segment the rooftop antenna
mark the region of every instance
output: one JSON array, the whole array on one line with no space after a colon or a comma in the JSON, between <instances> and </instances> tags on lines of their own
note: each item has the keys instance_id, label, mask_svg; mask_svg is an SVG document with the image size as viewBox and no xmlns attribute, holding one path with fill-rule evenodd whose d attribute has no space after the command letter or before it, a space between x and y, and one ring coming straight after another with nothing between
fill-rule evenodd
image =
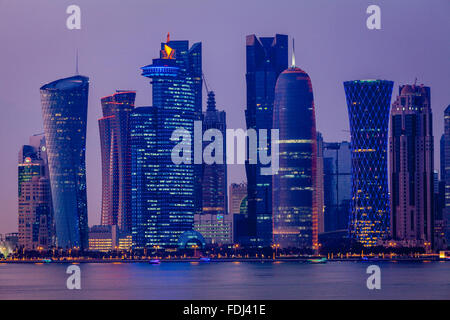
<instances>
[{"instance_id":1,"label":"rooftop antenna","mask_svg":"<svg viewBox=\"0 0 450 320\"><path fill-rule=\"evenodd\" d=\"M293 37L293 44L292 59L292 63L291 68L295 68L296 67L295 62L295 40Z\"/></svg>"},{"instance_id":2,"label":"rooftop antenna","mask_svg":"<svg viewBox=\"0 0 450 320\"><path fill-rule=\"evenodd\" d=\"M416 86L417 81L417 77L415 77L414 87L415 86Z\"/></svg>"},{"instance_id":3,"label":"rooftop antenna","mask_svg":"<svg viewBox=\"0 0 450 320\"><path fill-rule=\"evenodd\" d=\"M206 92L208 95L210 91L209 90L207 85L206 78L203 72L202 71L202 76L204 85L205 85Z\"/></svg>"},{"instance_id":4,"label":"rooftop antenna","mask_svg":"<svg viewBox=\"0 0 450 320\"><path fill-rule=\"evenodd\" d=\"M79 75L79 71L78 66L79 65L78 58L78 48L76 51L76 75Z\"/></svg>"}]
</instances>

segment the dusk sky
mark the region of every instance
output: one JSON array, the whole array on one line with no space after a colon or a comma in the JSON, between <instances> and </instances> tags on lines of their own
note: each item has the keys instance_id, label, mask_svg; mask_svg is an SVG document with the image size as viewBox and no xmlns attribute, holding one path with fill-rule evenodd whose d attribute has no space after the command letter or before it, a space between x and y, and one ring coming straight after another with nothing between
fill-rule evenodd
<instances>
[{"instance_id":1,"label":"dusk sky","mask_svg":"<svg viewBox=\"0 0 450 320\"><path fill-rule=\"evenodd\" d=\"M245 36L253 33L259 36L272 36L278 32L295 38L296 64L310 75L313 87L316 111L317 129L323 133L325 141L349 140L347 106L342 82L346 80L365 79L386 79L395 81L393 100L398 92L398 85L417 82L431 87L431 101L434 117L434 130L436 155L435 168L439 165L439 140L443 130L443 111L450 103L450 0L391 0L387 1L343 0L147 0L28 0L0 0L0 139L2 164L0 168L0 233L17 232L17 163L19 147L28 143L29 136L43 131L39 89L45 83L75 74L75 50L79 50L79 72L90 78L87 144L87 169L89 225L99 224L101 204L101 170L99 133L97 119L101 117L100 98L112 93L117 89L137 90L136 106L151 105L151 87L148 80L140 75L140 67L151 63L159 54L160 45L169 31L173 40L186 40L203 43L203 69L209 88L215 91L218 108L227 112L227 128L245 128ZM66 9L71 3L81 6L81 30L67 30L66 25ZM366 26L366 9L371 3L381 6L381 30L368 30ZM245 181L245 171L242 165L231 165L229 169L229 183Z\"/></svg>"}]
</instances>

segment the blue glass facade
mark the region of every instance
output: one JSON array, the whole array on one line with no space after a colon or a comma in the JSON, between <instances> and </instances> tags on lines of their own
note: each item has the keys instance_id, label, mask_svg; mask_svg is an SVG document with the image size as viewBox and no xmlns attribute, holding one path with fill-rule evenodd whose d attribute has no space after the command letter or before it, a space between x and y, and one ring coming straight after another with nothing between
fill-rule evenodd
<instances>
[{"instance_id":1,"label":"blue glass facade","mask_svg":"<svg viewBox=\"0 0 450 320\"><path fill-rule=\"evenodd\" d=\"M89 79L83 76L75 76L58 80L45 85L40 88L45 137L46 139L49 172L52 196L56 232L57 246L63 248L77 247L83 249L88 248L88 227L85 156Z\"/></svg>"},{"instance_id":2,"label":"blue glass facade","mask_svg":"<svg viewBox=\"0 0 450 320\"><path fill-rule=\"evenodd\" d=\"M351 162L351 151L350 142L325 142L323 146L324 188L324 232L332 232L340 230L348 230L348 225L350 213L350 206L352 195Z\"/></svg>"},{"instance_id":3,"label":"blue glass facade","mask_svg":"<svg viewBox=\"0 0 450 320\"><path fill-rule=\"evenodd\" d=\"M185 70L184 65L178 61L177 51L170 47L172 42L162 44L161 58L152 60L154 64L142 67L142 76L152 79L153 112L152 119L152 125L155 131L155 144L148 143L150 136L146 136L141 146L131 132L131 148L141 152L142 160L132 159L132 176L145 175L143 188L139 183L139 177L132 177L132 185L133 245L138 248L158 245L162 247L176 247L179 236L186 231L192 230L195 208L195 199L194 195L195 181L194 165L185 163L177 164L173 163L171 156L172 150L180 141L171 141L172 133L179 128L185 128L193 137L193 129L196 112L195 104L196 100L195 82L190 73ZM136 117L132 114L131 131L136 129ZM138 203L141 207L135 207ZM145 124L142 129L146 129Z\"/></svg>"},{"instance_id":4,"label":"blue glass facade","mask_svg":"<svg viewBox=\"0 0 450 320\"><path fill-rule=\"evenodd\" d=\"M278 75L288 67L288 36L278 34L273 37L258 37L249 34L246 39L246 75L247 97L247 108L245 112L247 129L267 129L269 138L268 147L270 151L270 129L272 128L275 87ZM248 184L248 228L250 241L247 245L262 247L271 245L272 239L272 177L268 175L260 175L262 164L251 164L247 160L246 167L246 172Z\"/></svg>"},{"instance_id":5,"label":"blue glass facade","mask_svg":"<svg viewBox=\"0 0 450 320\"><path fill-rule=\"evenodd\" d=\"M273 209L273 242L284 248L291 248L316 249L318 244L318 213L316 192L317 158L317 137L315 119L315 111L312 86L310 78L307 73L296 67L292 67L282 73L279 77L276 85L273 118L273 129L279 129L279 169L278 174L273 175L273 196L272 201Z\"/></svg>"},{"instance_id":6,"label":"blue glass facade","mask_svg":"<svg viewBox=\"0 0 450 320\"><path fill-rule=\"evenodd\" d=\"M131 212L132 222L131 226L133 246L140 248L160 244L158 228L158 224L161 211L158 188L158 161L156 128L156 108L152 107L141 107L134 109L130 116L130 127L129 131L130 141L131 167Z\"/></svg>"},{"instance_id":7,"label":"blue glass facade","mask_svg":"<svg viewBox=\"0 0 450 320\"><path fill-rule=\"evenodd\" d=\"M98 121L99 125L100 140L102 163L102 206L101 225L118 225L122 232L127 233L131 232L131 193L130 170L129 129L129 117L134 108L134 104L136 93L132 91L119 91L114 94L101 99L103 115Z\"/></svg>"},{"instance_id":8,"label":"blue glass facade","mask_svg":"<svg viewBox=\"0 0 450 320\"><path fill-rule=\"evenodd\" d=\"M351 218L349 230L351 236L364 245L368 247L376 245L377 241L389 234L389 223L390 219L389 211L388 176L388 158L387 151L389 114L393 82L385 80L357 80L344 82L350 124L352 153L351 157L352 165L352 189Z\"/></svg>"}]
</instances>

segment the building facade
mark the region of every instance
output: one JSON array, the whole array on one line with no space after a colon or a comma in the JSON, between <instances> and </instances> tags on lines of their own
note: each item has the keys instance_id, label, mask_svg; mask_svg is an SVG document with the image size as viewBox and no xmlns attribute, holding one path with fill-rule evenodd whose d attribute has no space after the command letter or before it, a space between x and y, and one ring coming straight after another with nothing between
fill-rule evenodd
<instances>
[{"instance_id":1,"label":"building facade","mask_svg":"<svg viewBox=\"0 0 450 320\"><path fill-rule=\"evenodd\" d=\"M117 225L122 232L131 232L131 163L129 143L129 121L130 115L134 108L134 104L136 93L133 91L117 91L115 94L101 98L103 118L98 120L100 137L101 154L102 164L102 202L101 225Z\"/></svg>"},{"instance_id":2,"label":"building facade","mask_svg":"<svg viewBox=\"0 0 450 320\"><path fill-rule=\"evenodd\" d=\"M189 41L185 40L171 40L169 34L168 34L166 43L161 43L161 51L160 58L168 58L171 53L175 59L175 64L179 67L180 73L183 73L187 77L189 77L190 86L194 96L194 121L200 121L202 117L202 103L203 99L202 92L203 81L202 60L202 43L198 42L189 47ZM200 214L202 211L202 164L194 164L194 209L196 214ZM166 45L173 50L168 54L165 49ZM157 106L154 102L153 106Z\"/></svg>"},{"instance_id":3,"label":"building facade","mask_svg":"<svg viewBox=\"0 0 450 320\"><path fill-rule=\"evenodd\" d=\"M434 205L434 191L435 187L434 170L434 156L433 137L432 114L430 102L430 88L424 86L404 85L399 87L399 94L392 106L391 115L391 135L389 141L390 173L391 213L390 229L392 240L416 242L417 246L430 246L434 239L434 218L435 214Z\"/></svg>"},{"instance_id":4,"label":"building facade","mask_svg":"<svg viewBox=\"0 0 450 320\"><path fill-rule=\"evenodd\" d=\"M246 87L247 107L245 113L247 129L268 129L268 141L270 141L270 130L273 124L273 108L276 82L278 77L288 66L288 39L287 35L278 34L273 37L258 37L249 34L246 38ZM250 245L261 247L270 245L272 241L272 177L268 175L261 175L261 164L250 164L250 158L246 163L246 172L248 184L248 228L250 240ZM266 146L270 149L270 143Z\"/></svg>"},{"instance_id":5,"label":"building facade","mask_svg":"<svg viewBox=\"0 0 450 320\"><path fill-rule=\"evenodd\" d=\"M160 239L159 223L161 223L161 210L158 183L158 172L159 168L158 161L158 149L156 115L156 107L140 107L135 109L130 116L130 141L131 163L131 197L132 219L132 231L133 247L142 248L155 245L159 245L164 241Z\"/></svg>"},{"instance_id":6,"label":"building facade","mask_svg":"<svg viewBox=\"0 0 450 320\"><path fill-rule=\"evenodd\" d=\"M387 152L388 136L389 112L393 85L393 81L381 80L357 80L344 82L350 125L352 153L352 189L351 218L349 230L352 237L367 247L375 246L379 240L389 235L389 224L390 220L389 213L388 174L388 156Z\"/></svg>"},{"instance_id":7,"label":"building facade","mask_svg":"<svg viewBox=\"0 0 450 320\"><path fill-rule=\"evenodd\" d=\"M444 166L443 168L445 185L445 209L443 215L445 234L446 242L448 246L450 243L450 105L445 109L444 116L444 135L443 140L444 144L443 148L444 154L443 158Z\"/></svg>"},{"instance_id":8,"label":"building facade","mask_svg":"<svg viewBox=\"0 0 450 320\"><path fill-rule=\"evenodd\" d=\"M216 159L221 158L221 163L215 163L209 164L203 161L202 170L202 214L210 214L223 216L228 214L227 189L227 175L226 152L226 113L223 111L219 111L216 109L216 105L214 92L210 91L208 94L207 109L203 114L203 133L210 129L217 130L220 132L223 138L223 142L222 146L215 144L216 147L221 149L214 152L221 152L221 157L218 153L213 155ZM203 150L208 151L208 146L212 141L203 141Z\"/></svg>"},{"instance_id":9,"label":"building facade","mask_svg":"<svg viewBox=\"0 0 450 320\"><path fill-rule=\"evenodd\" d=\"M352 197L351 161L351 148L349 142L344 141L342 142L325 142L323 154L324 162L324 232L334 232L340 230L348 230L348 226L350 213L350 205Z\"/></svg>"},{"instance_id":10,"label":"building facade","mask_svg":"<svg viewBox=\"0 0 450 320\"><path fill-rule=\"evenodd\" d=\"M197 213L194 218L194 230L198 232L202 235L205 240L207 244L218 245L225 245L233 243L233 224L232 215L206 214L198 215Z\"/></svg>"},{"instance_id":11,"label":"building facade","mask_svg":"<svg viewBox=\"0 0 450 320\"><path fill-rule=\"evenodd\" d=\"M241 183L232 183L229 187L229 204L228 206L229 210L229 214L239 214L240 212L241 205L242 201L247 195L247 183L243 182Z\"/></svg>"},{"instance_id":12,"label":"building facade","mask_svg":"<svg viewBox=\"0 0 450 320\"><path fill-rule=\"evenodd\" d=\"M309 74L294 66L294 62L292 67L282 72L277 81L275 92L275 97L273 117L273 128L279 130L278 146L279 150L279 169L278 174L273 175L273 196L272 200L273 222L273 243L280 244L280 248L300 248L313 250L318 248L318 219L317 198L315 193L317 178L317 139L314 102L311 80Z\"/></svg>"},{"instance_id":13,"label":"building facade","mask_svg":"<svg viewBox=\"0 0 450 320\"><path fill-rule=\"evenodd\" d=\"M324 143L322 134L319 132L317 132L317 164L316 166L317 170L315 188L314 192L316 197L317 211L317 215L318 233L323 233L325 225L324 216L324 156Z\"/></svg>"},{"instance_id":14,"label":"building facade","mask_svg":"<svg viewBox=\"0 0 450 320\"><path fill-rule=\"evenodd\" d=\"M131 115L131 128L132 178L132 230L133 246L139 248L153 246L168 247L176 247L178 239L183 232L193 230L194 215L197 210L196 188L197 178L191 154L182 154L188 159L176 164L172 159L172 151L176 145L192 151L192 139L194 131L194 122L197 118L197 82L192 71L192 66L186 65L186 61L192 61L184 53L189 46L187 41L173 41L169 40L161 45L160 58L154 59L152 64L142 67L142 76L151 79L153 103L153 107L137 110L135 114ZM174 132L180 128L184 129L181 137L172 138ZM139 124L142 120L146 124Z\"/></svg>"},{"instance_id":15,"label":"building facade","mask_svg":"<svg viewBox=\"0 0 450 320\"><path fill-rule=\"evenodd\" d=\"M75 247L87 250L88 244L88 222L86 184L86 171L85 160L87 113L88 105L89 78L78 75L62 79L46 84L40 88L43 118L47 152L50 181L56 234L56 245L61 248L70 248Z\"/></svg>"},{"instance_id":16,"label":"building facade","mask_svg":"<svg viewBox=\"0 0 450 320\"><path fill-rule=\"evenodd\" d=\"M50 184L48 172L45 138L43 134L30 137L30 144L22 147L19 153L18 174L18 231L19 237L18 242L20 247L27 249L47 249L53 246L53 217L51 195Z\"/></svg>"}]
</instances>

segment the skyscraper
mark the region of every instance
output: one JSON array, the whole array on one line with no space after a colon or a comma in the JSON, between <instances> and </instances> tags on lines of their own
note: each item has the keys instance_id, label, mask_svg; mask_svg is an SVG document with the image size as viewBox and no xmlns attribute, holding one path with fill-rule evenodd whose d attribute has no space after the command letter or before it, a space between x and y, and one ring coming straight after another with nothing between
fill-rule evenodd
<instances>
[{"instance_id":1,"label":"skyscraper","mask_svg":"<svg viewBox=\"0 0 450 320\"><path fill-rule=\"evenodd\" d=\"M324 143L322 134L319 132L317 132L317 164L316 166L317 170L315 186L316 186L314 193L316 197L317 211L318 229L318 233L324 232L324 172Z\"/></svg>"},{"instance_id":2,"label":"skyscraper","mask_svg":"<svg viewBox=\"0 0 450 320\"><path fill-rule=\"evenodd\" d=\"M131 164L129 144L129 117L134 108L134 104L136 93L133 91L117 91L115 94L101 98L103 118L98 120L99 126L102 163L102 206L101 225L117 225L122 232L127 233L131 232Z\"/></svg>"},{"instance_id":3,"label":"skyscraper","mask_svg":"<svg viewBox=\"0 0 450 320\"><path fill-rule=\"evenodd\" d=\"M62 79L46 84L40 88L45 137L47 150L49 171L57 241L56 245L61 248L78 247L85 250L88 246L88 227L85 157L89 78L78 75Z\"/></svg>"},{"instance_id":4,"label":"skyscraper","mask_svg":"<svg viewBox=\"0 0 450 320\"><path fill-rule=\"evenodd\" d=\"M143 110L136 110L136 116L131 116L131 131L132 165L132 195L133 245L138 248L156 245L164 247L176 247L179 236L185 231L192 230L195 210L195 176L193 158L190 157L191 163L174 163L172 159L172 149L180 143L187 147L186 142L175 141L171 139L173 132L178 129L182 128L190 135L189 140L193 135L194 121L196 117L196 91L195 80L184 62L183 48L188 47L188 41L175 42L169 41L162 43L160 58L153 60L153 64L142 67L142 76L152 79L152 94L154 107ZM145 121L147 124L140 125L138 121ZM145 130L151 130L146 135Z\"/></svg>"},{"instance_id":5,"label":"skyscraper","mask_svg":"<svg viewBox=\"0 0 450 320\"><path fill-rule=\"evenodd\" d=\"M202 204L203 202L202 214L224 215L228 214L227 205L227 181L226 146L226 113L223 111L218 111L216 108L215 95L213 91L208 92L207 110L203 115L203 133L210 129L219 130L224 138L223 140L222 153L222 164L209 164L203 163L202 182ZM204 148L212 142L205 141L204 143Z\"/></svg>"},{"instance_id":6,"label":"skyscraper","mask_svg":"<svg viewBox=\"0 0 450 320\"><path fill-rule=\"evenodd\" d=\"M276 81L281 72L288 67L288 36L278 34L273 37L263 37L259 38L254 35L247 35L246 40L246 75L247 97L247 108L245 112L247 129L267 129L270 141L270 130L273 124L273 107ZM246 163L246 172L248 183L248 203L249 235L253 245L258 246L270 246L272 239L272 177L268 175L261 175L261 164L250 164L250 158ZM267 147L270 151L270 142Z\"/></svg>"},{"instance_id":7,"label":"skyscraper","mask_svg":"<svg viewBox=\"0 0 450 320\"><path fill-rule=\"evenodd\" d=\"M317 198L315 194L317 178L317 139L314 102L311 80L308 74L299 68L295 67L295 61L293 61L292 67L282 72L278 78L275 90L275 98L273 116L273 129L279 129L279 172L273 176L273 196L272 200L273 220L273 241L283 248L289 248L318 249L318 219Z\"/></svg>"},{"instance_id":8,"label":"skyscraper","mask_svg":"<svg viewBox=\"0 0 450 320\"><path fill-rule=\"evenodd\" d=\"M445 109L444 116L444 124L445 128L444 135L444 169L445 191L445 203L444 218L446 242L448 246L450 243L450 105Z\"/></svg>"},{"instance_id":9,"label":"skyscraper","mask_svg":"<svg viewBox=\"0 0 450 320\"><path fill-rule=\"evenodd\" d=\"M345 229L348 229L348 225L350 212L350 204L352 197L351 162L351 150L349 142L344 141L342 142L325 142L323 154L324 162L324 232L332 232Z\"/></svg>"},{"instance_id":10,"label":"skyscraper","mask_svg":"<svg viewBox=\"0 0 450 320\"><path fill-rule=\"evenodd\" d=\"M19 246L28 249L35 249L39 248L46 249L52 246L53 217L52 210L50 183L48 177L47 155L46 153L45 138L42 134L30 137L30 145L23 145L19 153L18 176L18 216Z\"/></svg>"},{"instance_id":11,"label":"skyscraper","mask_svg":"<svg viewBox=\"0 0 450 320\"><path fill-rule=\"evenodd\" d=\"M367 247L375 246L378 241L389 234L389 205L387 155L389 113L393 82L385 80L357 80L344 82L350 124L352 155L352 194L350 232L352 237Z\"/></svg>"},{"instance_id":12,"label":"skyscraper","mask_svg":"<svg viewBox=\"0 0 450 320\"><path fill-rule=\"evenodd\" d=\"M158 182L158 149L156 115L156 107L140 107L134 109L130 116L130 142L131 164L131 185L132 233L133 247L142 248L161 244L159 224L164 222L161 209Z\"/></svg>"},{"instance_id":13,"label":"skyscraper","mask_svg":"<svg viewBox=\"0 0 450 320\"><path fill-rule=\"evenodd\" d=\"M189 41L185 40L170 40L170 36L168 33L166 43L161 43L161 53L160 58L168 58L170 54L172 54L175 59L175 63L180 69L180 73L181 73L190 78L189 80L194 96L194 120L199 121L202 117L202 87L203 83L202 60L202 43L198 42L189 47ZM195 213L200 214L202 211L202 164L194 164L194 207ZM166 53L165 49L165 45L172 49L170 53Z\"/></svg>"},{"instance_id":14,"label":"skyscraper","mask_svg":"<svg viewBox=\"0 0 450 320\"><path fill-rule=\"evenodd\" d=\"M391 115L391 131L389 151L390 161L390 187L391 197L390 201L391 209L391 222L390 226L391 236L394 240L399 240L412 243L419 246L424 246L427 242L430 246L434 239L433 233L434 227L434 174L433 170L434 162L432 115L430 101L430 87L411 85L404 85L399 87L399 94L392 106Z\"/></svg>"}]
</instances>

